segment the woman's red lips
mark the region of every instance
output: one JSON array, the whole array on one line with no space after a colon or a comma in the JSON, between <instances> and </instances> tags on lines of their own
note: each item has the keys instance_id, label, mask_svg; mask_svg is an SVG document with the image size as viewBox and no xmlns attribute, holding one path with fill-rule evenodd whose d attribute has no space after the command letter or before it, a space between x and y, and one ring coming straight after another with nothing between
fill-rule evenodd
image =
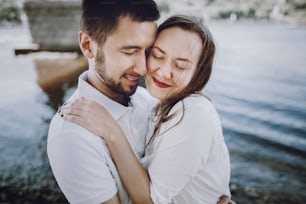
<instances>
[{"instance_id":1,"label":"woman's red lips","mask_svg":"<svg viewBox=\"0 0 306 204\"><path fill-rule=\"evenodd\" d=\"M169 85L164 83L157 80L156 78L152 77L154 82L157 87L162 88L167 88L171 86Z\"/></svg>"}]
</instances>

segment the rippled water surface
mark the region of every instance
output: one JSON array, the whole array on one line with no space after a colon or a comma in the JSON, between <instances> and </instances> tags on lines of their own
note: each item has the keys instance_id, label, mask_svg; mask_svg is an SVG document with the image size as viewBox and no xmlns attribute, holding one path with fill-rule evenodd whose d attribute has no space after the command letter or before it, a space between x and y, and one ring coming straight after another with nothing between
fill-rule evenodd
<instances>
[{"instance_id":1,"label":"rippled water surface","mask_svg":"<svg viewBox=\"0 0 306 204\"><path fill-rule=\"evenodd\" d=\"M238 200L244 196L241 194L248 194L247 199L240 199L245 203L304 203L306 196L304 190L306 186L306 82L306 60L305 56L306 48L306 28L278 25L242 23L241 24L218 24L210 25L218 45L218 51L214 76L208 91L220 112L224 127L224 133L231 153L232 171L232 190L236 195Z\"/></svg>"},{"instance_id":2,"label":"rippled water surface","mask_svg":"<svg viewBox=\"0 0 306 204\"><path fill-rule=\"evenodd\" d=\"M231 154L232 174L231 188L234 200L238 203L304 203L306 199L306 60L306 28L250 22L235 24L230 24L223 22L214 22L209 25L217 43L217 53L214 72L206 92L218 109L224 128L224 134ZM66 83L54 90L44 91L37 85L37 75L34 60L44 58L69 58L71 54L47 53L39 53L28 55L14 56L14 49L30 41L28 33L24 28L0 28L0 78L0 183L0 202L15 203L26 201L30 203L64 203L65 201L58 188L50 171L46 155L46 138L49 122L59 104L72 93L75 88Z\"/></svg>"}]
</instances>

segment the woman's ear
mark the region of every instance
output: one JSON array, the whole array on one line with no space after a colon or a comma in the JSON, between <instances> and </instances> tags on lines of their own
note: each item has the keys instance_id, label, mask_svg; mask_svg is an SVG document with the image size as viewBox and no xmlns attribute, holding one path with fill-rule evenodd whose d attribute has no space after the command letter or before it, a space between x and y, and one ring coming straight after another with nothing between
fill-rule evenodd
<instances>
[{"instance_id":1,"label":"woman's ear","mask_svg":"<svg viewBox=\"0 0 306 204\"><path fill-rule=\"evenodd\" d=\"M86 33L82 31L80 31L79 34L79 45L82 52L84 56L88 59L90 59L94 57L94 50L93 48L94 42L90 36Z\"/></svg>"}]
</instances>

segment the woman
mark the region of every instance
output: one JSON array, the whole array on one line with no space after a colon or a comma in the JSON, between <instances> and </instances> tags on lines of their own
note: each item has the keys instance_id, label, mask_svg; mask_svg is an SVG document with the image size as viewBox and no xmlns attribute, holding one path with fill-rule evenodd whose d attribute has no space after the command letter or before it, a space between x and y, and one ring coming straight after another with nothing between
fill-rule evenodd
<instances>
[{"instance_id":1,"label":"woman","mask_svg":"<svg viewBox=\"0 0 306 204\"><path fill-rule=\"evenodd\" d=\"M221 125L216 111L209 99L201 93L210 78L215 51L215 46L209 30L200 22L193 18L182 16L173 16L159 26L156 40L148 56L147 63L148 72L146 76L147 88L152 96L160 100L155 109L152 116L152 135L148 140L145 156L140 163L135 156L120 127L104 108L97 104L84 99L80 99L73 103L63 107L61 112L65 119L83 126L93 133L102 137L108 145L112 156L127 191L135 203L176 203L180 204L187 203L217 203L221 195L230 195L229 188L230 171L229 154L223 137ZM108 118L103 120L103 124L99 123L99 118Z\"/></svg>"}]
</instances>

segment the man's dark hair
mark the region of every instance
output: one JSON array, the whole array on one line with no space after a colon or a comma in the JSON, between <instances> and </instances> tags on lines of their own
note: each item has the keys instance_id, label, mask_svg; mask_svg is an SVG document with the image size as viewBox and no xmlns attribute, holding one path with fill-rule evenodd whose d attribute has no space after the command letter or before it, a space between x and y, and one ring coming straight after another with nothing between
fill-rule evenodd
<instances>
[{"instance_id":1,"label":"man's dark hair","mask_svg":"<svg viewBox=\"0 0 306 204\"><path fill-rule=\"evenodd\" d=\"M95 41L101 45L105 43L107 36L113 32L116 28L119 20L122 17L128 17L132 20L141 22L146 21L155 21L159 19L160 15L156 3L152 0L82 0L82 7L81 30L85 32L90 35Z\"/></svg>"}]
</instances>

